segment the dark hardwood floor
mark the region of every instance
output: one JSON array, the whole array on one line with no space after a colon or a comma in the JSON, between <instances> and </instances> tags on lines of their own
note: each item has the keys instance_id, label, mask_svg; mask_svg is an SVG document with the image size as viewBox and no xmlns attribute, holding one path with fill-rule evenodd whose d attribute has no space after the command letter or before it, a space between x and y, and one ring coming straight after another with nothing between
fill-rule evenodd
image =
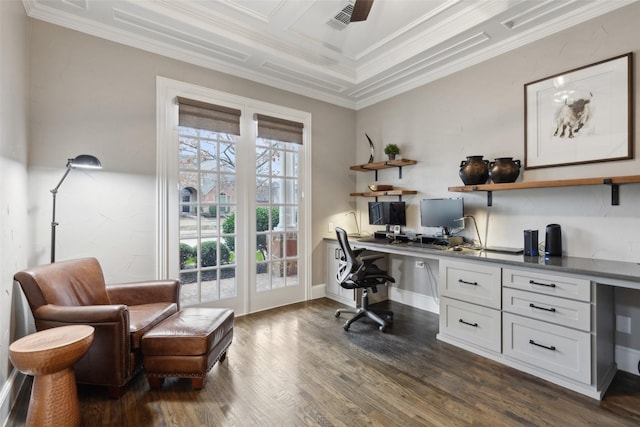
<instances>
[{"instance_id":1,"label":"dark hardwood floor","mask_svg":"<svg viewBox=\"0 0 640 427\"><path fill-rule=\"evenodd\" d=\"M619 372L603 401L597 401L436 340L439 316L396 303L382 303L396 312L394 324L385 335L370 321L356 322L348 333L341 328L345 318L335 318L333 314L339 304L326 298L236 318L234 338L226 360L212 369L201 392L192 391L188 380L167 380L161 391L150 391L144 375L137 375L121 400L110 400L102 388L80 386L79 393L84 426L437 426L489 425L494 426L640 426L640 377ZM23 394L19 410L14 411L8 425L23 426L28 396Z\"/></svg>"}]
</instances>

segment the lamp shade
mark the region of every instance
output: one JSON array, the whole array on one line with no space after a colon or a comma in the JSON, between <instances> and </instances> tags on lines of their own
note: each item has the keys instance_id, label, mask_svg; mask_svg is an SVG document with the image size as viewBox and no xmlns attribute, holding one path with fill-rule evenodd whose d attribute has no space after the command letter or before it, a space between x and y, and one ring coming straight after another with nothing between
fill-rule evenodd
<instances>
[{"instance_id":1,"label":"lamp shade","mask_svg":"<svg viewBox=\"0 0 640 427\"><path fill-rule=\"evenodd\" d=\"M92 155L83 154L76 157L68 160L67 167L73 168L86 169L101 169L102 167L101 163L98 158Z\"/></svg>"}]
</instances>

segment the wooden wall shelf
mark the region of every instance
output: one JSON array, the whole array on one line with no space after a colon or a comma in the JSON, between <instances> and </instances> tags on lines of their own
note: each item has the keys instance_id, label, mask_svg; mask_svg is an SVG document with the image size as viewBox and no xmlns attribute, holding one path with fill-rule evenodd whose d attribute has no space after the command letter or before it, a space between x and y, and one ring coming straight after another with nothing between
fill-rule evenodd
<instances>
[{"instance_id":1,"label":"wooden wall shelf","mask_svg":"<svg viewBox=\"0 0 640 427\"><path fill-rule=\"evenodd\" d=\"M571 179L542 181L522 182L498 184L486 184L448 187L449 192L466 192L487 191L487 202L488 206L492 206L492 191L498 191L517 190L521 189L544 188L597 185L610 185L612 193L612 205L619 205L619 184L640 183L640 175L635 175L631 176L605 177L593 178Z\"/></svg>"},{"instance_id":2,"label":"wooden wall shelf","mask_svg":"<svg viewBox=\"0 0 640 427\"><path fill-rule=\"evenodd\" d=\"M378 178L378 170L385 169L394 168L398 168L399 174L399 179L402 179L402 167L416 164L418 162L416 160L404 159L398 160L391 160L383 162L376 162L363 164L359 165L351 166L350 169L351 170L363 172L375 171L375 182Z\"/></svg>"},{"instance_id":3,"label":"wooden wall shelf","mask_svg":"<svg viewBox=\"0 0 640 427\"><path fill-rule=\"evenodd\" d=\"M403 195L413 195L417 194L417 190L389 190L387 191L366 192L358 193L350 193L350 196L355 197L375 197L375 198L383 196L398 196L400 201Z\"/></svg>"}]
</instances>

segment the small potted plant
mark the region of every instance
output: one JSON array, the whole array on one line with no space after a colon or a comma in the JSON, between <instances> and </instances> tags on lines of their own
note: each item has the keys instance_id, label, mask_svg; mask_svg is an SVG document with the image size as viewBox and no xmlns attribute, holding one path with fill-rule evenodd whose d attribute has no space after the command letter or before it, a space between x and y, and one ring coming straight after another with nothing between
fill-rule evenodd
<instances>
[{"instance_id":1,"label":"small potted plant","mask_svg":"<svg viewBox=\"0 0 640 427\"><path fill-rule=\"evenodd\" d=\"M395 144L391 143L392 144L387 144L384 149L384 153L387 155L389 160L395 160L396 156L400 153L399 147Z\"/></svg>"}]
</instances>

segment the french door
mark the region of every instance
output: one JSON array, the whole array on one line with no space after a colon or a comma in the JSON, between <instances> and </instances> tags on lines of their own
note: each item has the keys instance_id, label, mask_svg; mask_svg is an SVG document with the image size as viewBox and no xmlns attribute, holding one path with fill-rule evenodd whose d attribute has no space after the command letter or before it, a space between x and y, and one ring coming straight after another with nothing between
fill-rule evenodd
<instances>
[{"instance_id":1,"label":"french door","mask_svg":"<svg viewBox=\"0 0 640 427\"><path fill-rule=\"evenodd\" d=\"M307 236L309 227L310 203L304 196L308 194L310 170L310 115L304 113L158 77L158 189L159 193L158 240L158 277L178 277L181 282L181 302L183 306L196 305L233 308L238 315L303 300L308 296L309 273L307 267L310 254ZM218 107L238 112L238 126L234 131L218 128L203 129L198 118L183 120L182 104L176 106L176 98L188 104ZM269 122L262 119L274 119L276 130L283 123L300 124L300 138L294 142L280 132L268 133Z\"/></svg>"},{"instance_id":2,"label":"french door","mask_svg":"<svg viewBox=\"0 0 640 427\"><path fill-rule=\"evenodd\" d=\"M256 220L254 229L256 246L256 286L252 287L250 299L255 302L254 307L259 310L279 305L279 301L294 296L299 300L304 296L299 293L304 291L299 274L298 242L300 235L298 221L300 210L299 186L300 180L300 145L293 143L288 143L273 139L257 137L255 143L255 207Z\"/></svg>"}]
</instances>

